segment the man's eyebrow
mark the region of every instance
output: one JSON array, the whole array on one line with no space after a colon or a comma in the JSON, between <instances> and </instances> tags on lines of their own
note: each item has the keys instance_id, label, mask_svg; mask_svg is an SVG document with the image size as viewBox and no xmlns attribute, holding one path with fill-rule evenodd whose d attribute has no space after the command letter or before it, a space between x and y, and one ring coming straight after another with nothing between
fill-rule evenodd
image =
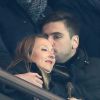
<instances>
[{"instance_id":1,"label":"man's eyebrow","mask_svg":"<svg viewBox=\"0 0 100 100\"><path fill-rule=\"evenodd\" d=\"M54 32L49 35L60 35L62 33L58 32ZM47 35L48 36L45 32L44 35Z\"/></svg>"},{"instance_id":2,"label":"man's eyebrow","mask_svg":"<svg viewBox=\"0 0 100 100\"><path fill-rule=\"evenodd\" d=\"M62 33L58 32L54 32L51 34L56 35L60 35Z\"/></svg>"}]
</instances>

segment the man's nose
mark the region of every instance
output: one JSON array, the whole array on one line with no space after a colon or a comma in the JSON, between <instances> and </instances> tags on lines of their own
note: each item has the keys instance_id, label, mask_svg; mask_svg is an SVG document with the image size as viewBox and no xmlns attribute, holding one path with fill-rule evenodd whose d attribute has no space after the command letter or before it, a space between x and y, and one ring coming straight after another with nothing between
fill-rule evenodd
<instances>
[{"instance_id":1,"label":"man's nose","mask_svg":"<svg viewBox=\"0 0 100 100\"><path fill-rule=\"evenodd\" d=\"M52 46L54 45L54 41L52 37L48 37L48 39Z\"/></svg>"}]
</instances>

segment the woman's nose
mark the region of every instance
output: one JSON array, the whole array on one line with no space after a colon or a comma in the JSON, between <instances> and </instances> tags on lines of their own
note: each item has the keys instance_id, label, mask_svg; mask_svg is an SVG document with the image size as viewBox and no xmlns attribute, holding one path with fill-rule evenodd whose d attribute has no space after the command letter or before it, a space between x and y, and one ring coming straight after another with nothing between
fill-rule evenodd
<instances>
[{"instance_id":1,"label":"woman's nose","mask_svg":"<svg viewBox=\"0 0 100 100\"><path fill-rule=\"evenodd\" d=\"M53 55L48 56L52 59L55 59L55 56Z\"/></svg>"},{"instance_id":2,"label":"woman's nose","mask_svg":"<svg viewBox=\"0 0 100 100\"><path fill-rule=\"evenodd\" d=\"M53 59L55 59L55 56L54 51L51 51L49 57Z\"/></svg>"}]
</instances>

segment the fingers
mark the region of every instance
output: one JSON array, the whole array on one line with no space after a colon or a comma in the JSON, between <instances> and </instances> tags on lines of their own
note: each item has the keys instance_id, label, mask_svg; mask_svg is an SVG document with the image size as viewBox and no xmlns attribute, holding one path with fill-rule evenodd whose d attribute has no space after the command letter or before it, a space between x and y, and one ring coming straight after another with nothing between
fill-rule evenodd
<instances>
[{"instance_id":1,"label":"fingers","mask_svg":"<svg viewBox=\"0 0 100 100\"><path fill-rule=\"evenodd\" d=\"M33 81L35 81L31 83L33 83L37 86L41 88L43 87L43 82L41 78L43 77L41 76L40 75L36 73Z\"/></svg>"},{"instance_id":2,"label":"fingers","mask_svg":"<svg viewBox=\"0 0 100 100\"><path fill-rule=\"evenodd\" d=\"M36 82L41 83L39 84L43 84L43 82L40 78L36 77L35 78Z\"/></svg>"},{"instance_id":3,"label":"fingers","mask_svg":"<svg viewBox=\"0 0 100 100\"><path fill-rule=\"evenodd\" d=\"M37 73L31 73L37 76L35 77L42 78L42 76L41 76Z\"/></svg>"},{"instance_id":4,"label":"fingers","mask_svg":"<svg viewBox=\"0 0 100 100\"><path fill-rule=\"evenodd\" d=\"M43 84L42 77L43 76L41 76L37 73L31 73L30 71L29 75L30 73L30 77L31 75L34 80L33 81L37 82L39 84Z\"/></svg>"},{"instance_id":5,"label":"fingers","mask_svg":"<svg viewBox=\"0 0 100 100\"><path fill-rule=\"evenodd\" d=\"M79 99L72 97L70 98L66 98L69 100L81 100L83 99Z\"/></svg>"},{"instance_id":6,"label":"fingers","mask_svg":"<svg viewBox=\"0 0 100 100\"><path fill-rule=\"evenodd\" d=\"M36 86L40 87L41 89L43 86L42 82L43 83L42 81L41 83L36 81L37 80L33 80L35 81L29 82Z\"/></svg>"}]
</instances>

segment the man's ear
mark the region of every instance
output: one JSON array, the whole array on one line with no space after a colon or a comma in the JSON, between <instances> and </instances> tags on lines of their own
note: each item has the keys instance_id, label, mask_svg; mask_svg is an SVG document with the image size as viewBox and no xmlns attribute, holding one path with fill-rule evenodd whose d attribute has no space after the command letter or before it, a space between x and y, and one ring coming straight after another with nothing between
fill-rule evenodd
<instances>
[{"instance_id":1,"label":"man's ear","mask_svg":"<svg viewBox=\"0 0 100 100\"><path fill-rule=\"evenodd\" d=\"M77 49L79 44L79 36L78 35L74 35L72 38L72 47L73 49Z\"/></svg>"}]
</instances>

